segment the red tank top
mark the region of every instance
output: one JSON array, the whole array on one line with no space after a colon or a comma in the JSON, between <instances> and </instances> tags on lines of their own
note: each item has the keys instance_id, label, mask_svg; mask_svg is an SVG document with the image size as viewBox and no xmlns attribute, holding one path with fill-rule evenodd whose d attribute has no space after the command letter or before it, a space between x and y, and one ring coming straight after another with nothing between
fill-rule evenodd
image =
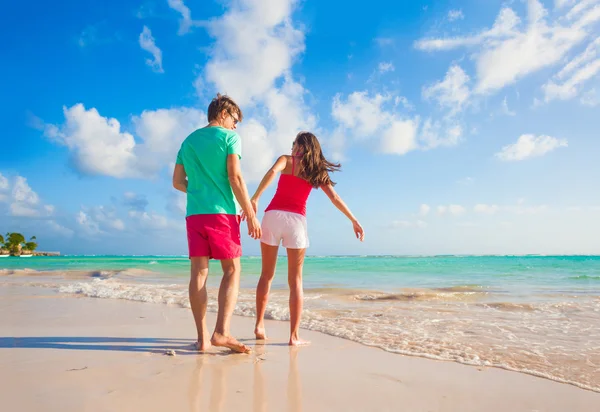
<instances>
[{"instance_id":1,"label":"red tank top","mask_svg":"<svg viewBox=\"0 0 600 412\"><path fill-rule=\"evenodd\" d=\"M285 211L300 214L306 217L306 206L307 200L313 187L311 186L309 182L295 175L294 177L295 159L292 155L292 174L281 174L278 183L275 195L265 211L276 210Z\"/></svg>"}]
</instances>

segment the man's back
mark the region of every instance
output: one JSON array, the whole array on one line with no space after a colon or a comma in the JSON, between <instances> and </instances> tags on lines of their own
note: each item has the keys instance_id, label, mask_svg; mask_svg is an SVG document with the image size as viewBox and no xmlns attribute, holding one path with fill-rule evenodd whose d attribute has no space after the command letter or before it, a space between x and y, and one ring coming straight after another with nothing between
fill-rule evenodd
<instances>
[{"instance_id":1,"label":"man's back","mask_svg":"<svg viewBox=\"0 0 600 412\"><path fill-rule=\"evenodd\" d=\"M241 159L241 141L239 136L235 131L226 129L222 127L206 127L197 130L188 136L183 143L177 157L177 164L183 164L188 180L187 195L187 216L202 214L238 214L239 206L232 191L227 172L227 155L236 153Z\"/></svg>"}]
</instances>

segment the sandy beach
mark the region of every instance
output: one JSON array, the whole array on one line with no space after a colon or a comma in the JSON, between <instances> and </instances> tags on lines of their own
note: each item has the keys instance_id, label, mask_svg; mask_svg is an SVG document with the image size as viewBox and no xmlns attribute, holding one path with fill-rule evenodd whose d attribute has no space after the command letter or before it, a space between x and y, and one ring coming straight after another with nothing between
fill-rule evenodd
<instances>
[{"instance_id":1,"label":"sandy beach","mask_svg":"<svg viewBox=\"0 0 600 412\"><path fill-rule=\"evenodd\" d=\"M286 345L288 323L268 320L267 326L271 339L265 344L256 343L252 337L253 322L251 318L235 317L231 326L235 334L254 349L251 355L232 354L224 350L213 348L209 353L200 355L192 351L190 346L194 339L192 318L189 310L174 306L67 296L47 289L5 284L0 289L0 395L3 410L87 411L176 410L245 411L398 411L595 411L600 403L600 394L544 379L494 368L481 368L392 354L378 349L311 331L303 331L303 337L312 341L309 347L291 348ZM209 312L209 325L214 323L214 314ZM175 350L176 356L165 355L167 350Z\"/></svg>"}]
</instances>

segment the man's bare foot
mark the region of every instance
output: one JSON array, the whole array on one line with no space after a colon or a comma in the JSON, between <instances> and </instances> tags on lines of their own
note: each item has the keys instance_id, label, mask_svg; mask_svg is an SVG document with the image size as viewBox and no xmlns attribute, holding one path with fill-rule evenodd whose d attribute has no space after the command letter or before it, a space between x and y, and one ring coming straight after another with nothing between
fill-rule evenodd
<instances>
[{"instance_id":1,"label":"man's bare foot","mask_svg":"<svg viewBox=\"0 0 600 412\"><path fill-rule=\"evenodd\" d=\"M289 343L290 346L301 346L308 345L312 342L301 339L298 337L291 337Z\"/></svg>"},{"instance_id":2,"label":"man's bare foot","mask_svg":"<svg viewBox=\"0 0 600 412\"><path fill-rule=\"evenodd\" d=\"M251 349L245 345L241 343L231 336L226 336L215 332L212 337L211 340L212 345L219 347L226 347L236 352L241 353L250 353Z\"/></svg>"},{"instance_id":3,"label":"man's bare foot","mask_svg":"<svg viewBox=\"0 0 600 412\"><path fill-rule=\"evenodd\" d=\"M210 341L200 342L201 341L196 341L193 345L194 349L200 352L203 352L209 350L211 347L212 346Z\"/></svg>"},{"instance_id":4,"label":"man's bare foot","mask_svg":"<svg viewBox=\"0 0 600 412\"><path fill-rule=\"evenodd\" d=\"M264 327L259 327L257 326L254 331L256 339L259 340L267 340L266 332Z\"/></svg>"}]
</instances>

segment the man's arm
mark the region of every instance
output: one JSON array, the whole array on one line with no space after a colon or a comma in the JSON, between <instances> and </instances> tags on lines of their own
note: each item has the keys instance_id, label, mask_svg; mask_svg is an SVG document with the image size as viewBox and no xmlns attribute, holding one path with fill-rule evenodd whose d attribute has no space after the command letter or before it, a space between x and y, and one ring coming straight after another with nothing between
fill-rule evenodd
<instances>
[{"instance_id":1,"label":"man's arm","mask_svg":"<svg viewBox=\"0 0 600 412\"><path fill-rule=\"evenodd\" d=\"M173 176L173 187L178 190L184 193L187 193L187 188L188 184L187 175L184 168L182 164L176 164L174 169Z\"/></svg>"},{"instance_id":2,"label":"man's arm","mask_svg":"<svg viewBox=\"0 0 600 412\"><path fill-rule=\"evenodd\" d=\"M243 178L238 154L231 154L227 156L227 169L229 181L236 199L240 205L246 217L248 228L248 234L254 239L260 239L262 233L260 223L257 218L248 194L247 188Z\"/></svg>"},{"instance_id":3,"label":"man's arm","mask_svg":"<svg viewBox=\"0 0 600 412\"><path fill-rule=\"evenodd\" d=\"M246 185L242 175L239 157L237 154L231 154L227 156L227 169L229 181L236 199L240 205L245 215L250 218L255 217L255 213L252 207Z\"/></svg>"}]
</instances>

